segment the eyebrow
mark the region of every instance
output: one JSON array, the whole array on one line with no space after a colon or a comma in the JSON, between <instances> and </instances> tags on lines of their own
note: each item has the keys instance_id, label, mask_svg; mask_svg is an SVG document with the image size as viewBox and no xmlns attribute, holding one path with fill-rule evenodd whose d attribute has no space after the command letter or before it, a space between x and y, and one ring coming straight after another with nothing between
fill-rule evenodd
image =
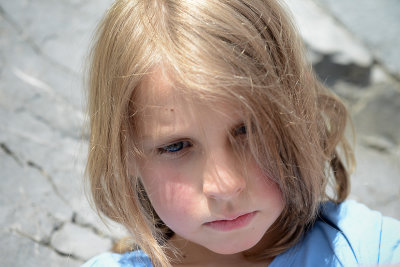
<instances>
[{"instance_id":1,"label":"eyebrow","mask_svg":"<svg viewBox=\"0 0 400 267\"><path fill-rule=\"evenodd\" d=\"M189 139L196 140L196 139L195 137L194 139L192 134L186 133L184 131L180 132L172 132L172 130L169 134L168 130L166 133L161 133L155 136L151 135L144 135L139 137L140 141L138 142L144 147L157 147L173 143L176 141L186 140ZM236 122L232 123L230 127L227 127L227 132L233 134L234 134L234 130L238 128L246 125L244 120L238 119Z\"/></svg>"},{"instance_id":2,"label":"eyebrow","mask_svg":"<svg viewBox=\"0 0 400 267\"><path fill-rule=\"evenodd\" d=\"M194 139L188 135L178 134L173 134L169 135L167 134L165 135L158 135L155 137L148 135L140 137L141 141L139 143L145 148L152 146L150 147L157 147L165 145L179 141L187 139Z\"/></svg>"}]
</instances>

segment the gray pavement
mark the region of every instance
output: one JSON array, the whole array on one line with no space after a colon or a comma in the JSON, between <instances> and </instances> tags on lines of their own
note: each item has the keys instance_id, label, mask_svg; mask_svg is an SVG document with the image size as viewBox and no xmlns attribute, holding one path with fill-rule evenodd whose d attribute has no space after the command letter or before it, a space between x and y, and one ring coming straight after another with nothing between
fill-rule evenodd
<instances>
[{"instance_id":1,"label":"gray pavement","mask_svg":"<svg viewBox=\"0 0 400 267\"><path fill-rule=\"evenodd\" d=\"M58 1L42 0L20 0L16 1L0 0L0 227L0 266L77 266L92 256L110 249L114 241L126 233L121 226L111 223L111 227L106 227L91 209L85 198L82 180L86 154L87 141L82 130L85 119L82 75L85 57L94 27L111 0L62 0ZM350 1L308 0L288 0L308 49L310 60L321 79L346 101L352 116L356 133L356 156L358 164L352 179L352 197L385 214L400 219L400 134L400 56L395 48L400 47L399 18L400 3L396 1L369 1L365 7L357 6L361 1Z\"/></svg>"}]
</instances>

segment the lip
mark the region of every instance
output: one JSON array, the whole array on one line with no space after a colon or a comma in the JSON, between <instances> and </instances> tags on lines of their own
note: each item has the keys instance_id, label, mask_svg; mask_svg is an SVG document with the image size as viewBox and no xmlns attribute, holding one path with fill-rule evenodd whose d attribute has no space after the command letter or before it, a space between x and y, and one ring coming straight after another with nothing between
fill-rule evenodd
<instances>
[{"instance_id":1,"label":"lip","mask_svg":"<svg viewBox=\"0 0 400 267\"><path fill-rule=\"evenodd\" d=\"M205 227L206 226L218 231L222 231L227 232L225 231L230 231L241 228L246 226L250 223L257 213L257 211L253 211L255 212L246 213L237 217L233 219L229 219L217 220L205 223Z\"/></svg>"}]
</instances>

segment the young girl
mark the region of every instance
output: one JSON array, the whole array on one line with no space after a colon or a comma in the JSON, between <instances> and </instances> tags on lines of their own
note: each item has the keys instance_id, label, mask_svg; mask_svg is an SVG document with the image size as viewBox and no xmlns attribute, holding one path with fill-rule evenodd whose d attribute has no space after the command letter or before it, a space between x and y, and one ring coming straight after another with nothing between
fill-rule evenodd
<instances>
[{"instance_id":1,"label":"young girl","mask_svg":"<svg viewBox=\"0 0 400 267\"><path fill-rule=\"evenodd\" d=\"M276 0L119 0L111 7L100 25L92 54L89 78L90 147L87 170L94 202L99 212L124 225L132 235L132 242L138 246L125 254L106 253L92 259L84 266L352 266L400 262L400 223L369 210L363 205L345 200L349 192L349 170L352 165L352 154L344 138L347 113L343 103L319 83L304 58L304 52L298 35L280 2Z\"/></svg>"}]
</instances>

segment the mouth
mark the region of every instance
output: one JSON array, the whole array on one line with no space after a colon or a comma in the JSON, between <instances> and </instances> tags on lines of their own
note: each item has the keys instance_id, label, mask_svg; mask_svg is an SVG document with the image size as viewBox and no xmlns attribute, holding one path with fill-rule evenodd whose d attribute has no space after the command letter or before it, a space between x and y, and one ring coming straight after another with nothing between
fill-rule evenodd
<instances>
[{"instance_id":1,"label":"mouth","mask_svg":"<svg viewBox=\"0 0 400 267\"><path fill-rule=\"evenodd\" d=\"M257 211L247 213L239 216L233 219L219 220L217 220L205 223L204 225L218 231L222 231L227 232L225 231L230 231L241 228L246 226L250 223L257 213Z\"/></svg>"}]
</instances>

